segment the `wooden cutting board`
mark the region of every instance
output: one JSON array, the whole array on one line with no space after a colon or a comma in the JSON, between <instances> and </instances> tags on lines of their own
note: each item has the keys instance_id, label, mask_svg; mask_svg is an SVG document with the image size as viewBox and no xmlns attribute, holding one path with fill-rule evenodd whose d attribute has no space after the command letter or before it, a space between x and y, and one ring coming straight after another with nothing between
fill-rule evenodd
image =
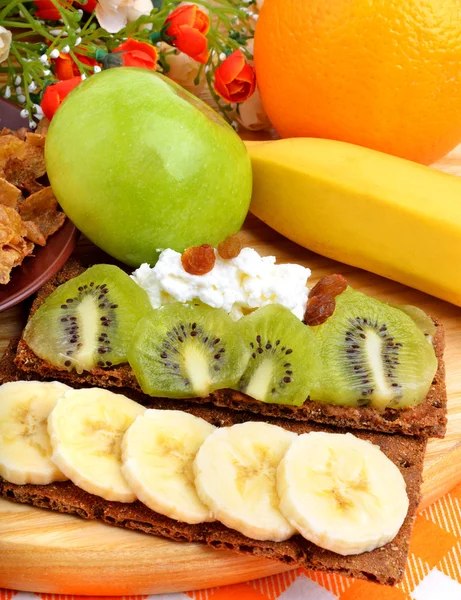
<instances>
[{"instance_id":1,"label":"wooden cutting board","mask_svg":"<svg viewBox=\"0 0 461 600\"><path fill-rule=\"evenodd\" d=\"M286 567L272 561L215 550L196 544L181 544L100 524L0 500L0 587L39 592L78 594L113 595L141 594L182 591L235 583L284 571ZM312 268L312 282L329 273L342 272L352 286L364 292L394 303L415 304L445 323L447 341L445 357L446 362L449 418L447 435L444 440L430 440L425 463L422 508L440 497L461 479L461 470L457 467L461 460L461 309L401 285L358 269L337 263L303 249L278 235L251 215L244 226L245 244L255 248L263 255L274 254L280 262L296 262ZM23 305L0 314L0 351L4 350L9 340L20 332L24 322L27 307ZM94 262L109 261L108 257L83 239L77 248L77 255ZM461 146L437 165L441 169L461 176Z\"/></svg>"}]
</instances>

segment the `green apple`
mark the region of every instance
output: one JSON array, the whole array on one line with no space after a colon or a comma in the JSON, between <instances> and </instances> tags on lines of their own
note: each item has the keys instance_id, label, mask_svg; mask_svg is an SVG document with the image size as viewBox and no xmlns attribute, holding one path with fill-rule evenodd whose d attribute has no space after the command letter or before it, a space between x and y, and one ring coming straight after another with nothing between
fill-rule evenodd
<instances>
[{"instance_id":1,"label":"green apple","mask_svg":"<svg viewBox=\"0 0 461 600\"><path fill-rule=\"evenodd\" d=\"M159 74L147 69L120 67L101 72L87 79L67 97L52 120L47 137L45 153L48 176L53 190L62 208L78 228L94 243L114 257L132 266L155 262L161 249L172 248L181 252L189 246L207 243L216 245L229 235L238 231L248 211L252 187L251 164L245 146L233 129L211 108L176 84Z\"/></svg>"}]
</instances>

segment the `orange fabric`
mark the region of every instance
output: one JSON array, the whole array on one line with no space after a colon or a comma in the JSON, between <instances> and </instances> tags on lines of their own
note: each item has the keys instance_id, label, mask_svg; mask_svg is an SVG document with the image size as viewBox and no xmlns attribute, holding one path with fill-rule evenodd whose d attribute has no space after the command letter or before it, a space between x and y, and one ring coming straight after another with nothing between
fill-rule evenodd
<instances>
[{"instance_id":1,"label":"orange fabric","mask_svg":"<svg viewBox=\"0 0 461 600\"><path fill-rule=\"evenodd\" d=\"M423 517L416 520L412 537L410 549L411 552L418 555L423 561L434 567L450 550L456 543L456 537L449 532L441 528L429 519Z\"/></svg>"},{"instance_id":2,"label":"orange fabric","mask_svg":"<svg viewBox=\"0 0 461 600\"><path fill-rule=\"evenodd\" d=\"M255 36L255 67L261 99L269 118L282 137L317 137L342 140L429 164L442 157L461 141L461 79L459 75L461 56L461 0L265 0L259 16Z\"/></svg>"},{"instance_id":3,"label":"orange fabric","mask_svg":"<svg viewBox=\"0 0 461 600\"><path fill-rule=\"evenodd\" d=\"M209 596L209 600L267 600L266 596L252 586L246 583L242 584L238 584L229 586L224 586L213 591Z\"/></svg>"},{"instance_id":4,"label":"orange fabric","mask_svg":"<svg viewBox=\"0 0 461 600\"><path fill-rule=\"evenodd\" d=\"M381 600L406 600L407 598L406 594L398 588L388 588L384 587L379 590L379 596L375 591L376 586L365 581L356 581L345 593L340 596L342 600L370 600L372 597Z\"/></svg>"},{"instance_id":5,"label":"orange fabric","mask_svg":"<svg viewBox=\"0 0 461 600\"><path fill-rule=\"evenodd\" d=\"M324 600L440 600L461 600L461 483L449 493L417 516L411 543L409 560L403 581L392 589L364 581L350 579L334 575L300 569L244 583L207 590L195 591L179 594L179 598L198 600L279 600ZM36 594L42 600L84 600L83 596L70 595L62 596L51 594ZM7 590L0 590L0 600L23 600L20 593ZM142 596L123 596L124 600L147 600L147 595ZM426 585L436 576L437 594ZM97 600L95 596L87 597L92 599ZM449 586L444 589L439 586Z\"/></svg>"}]
</instances>

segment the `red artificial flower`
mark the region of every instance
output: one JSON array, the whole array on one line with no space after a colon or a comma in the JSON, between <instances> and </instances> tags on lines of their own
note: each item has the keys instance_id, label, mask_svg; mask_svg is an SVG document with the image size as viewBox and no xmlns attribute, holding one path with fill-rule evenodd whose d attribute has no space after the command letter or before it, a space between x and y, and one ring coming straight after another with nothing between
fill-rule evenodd
<instances>
[{"instance_id":1,"label":"red artificial flower","mask_svg":"<svg viewBox=\"0 0 461 600\"><path fill-rule=\"evenodd\" d=\"M57 76L61 81L70 79L80 75L79 68L72 58L68 54L60 53L59 57L52 60L52 61L55 66L55 72ZM76 58L81 62L92 67L98 65L98 62L94 59L84 55L76 54Z\"/></svg>"},{"instance_id":2,"label":"red artificial flower","mask_svg":"<svg viewBox=\"0 0 461 600\"><path fill-rule=\"evenodd\" d=\"M215 73L214 89L219 96L229 103L240 103L246 100L253 94L256 84L256 78L254 69L249 64L245 62L245 58L241 50L236 50L229 56L216 68Z\"/></svg>"},{"instance_id":3,"label":"red artificial flower","mask_svg":"<svg viewBox=\"0 0 461 600\"><path fill-rule=\"evenodd\" d=\"M76 87L80 84L82 80L80 76L65 80L49 86L46 89L41 103L41 107L46 118L50 121L67 95Z\"/></svg>"},{"instance_id":4,"label":"red artificial flower","mask_svg":"<svg viewBox=\"0 0 461 600\"><path fill-rule=\"evenodd\" d=\"M174 10L165 21L166 26L165 35L172 39L168 42L193 59L200 63L205 64L208 58L208 54L207 39L204 35L208 32L210 25L210 21L208 15L202 11L194 4L180 6Z\"/></svg>"},{"instance_id":5,"label":"red artificial flower","mask_svg":"<svg viewBox=\"0 0 461 600\"><path fill-rule=\"evenodd\" d=\"M61 15L59 11L55 6L51 0L34 0L34 3L37 9L35 13L35 16L40 19L47 20L57 20L61 19ZM71 5L73 0L58 0L59 4L64 7L67 7Z\"/></svg>"},{"instance_id":6,"label":"red artificial flower","mask_svg":"<svg viewBox=\"0 0 461 600\"><path fill-rule=\"evenodd\" d=\"M151 45L145 42L140 42L130 38L128 40L116 48L112 53L120 53L123 66L127 66L145 68L154 70L156 69L157 55L156 49Z\"/></svg>"},{"instance_id":7,"label":"red artificial flower","mask_svg":"<svg viewBox=\"0 0 461 600\"><path fill-rule=\"evenodd\" d=\"M76 6L81 9L89 13L92 13L95 9L99 1L95 0L87 0L86 4L84 4L76 3Z\"/></svg>"}]
</instances>

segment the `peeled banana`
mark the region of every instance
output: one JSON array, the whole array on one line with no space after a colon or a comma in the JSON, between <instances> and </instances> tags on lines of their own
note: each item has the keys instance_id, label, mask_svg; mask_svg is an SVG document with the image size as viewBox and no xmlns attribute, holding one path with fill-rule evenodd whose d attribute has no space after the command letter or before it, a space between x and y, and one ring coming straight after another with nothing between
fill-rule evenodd
<instances>
[{"instance_id":1,"label":"peeled banana","mask_svg":"<svg viewBox=\"0 0 461 600\"><path fill-rule=\"evenodd\" d=\"M278 541L288 540L296 531L280 511L276 487L276 470L280 461L295 438L295 434L275 425L259 422L247 422L216 430L205 439L198 452L193 465L197 493L202 502L209 507L214 517L228 527L236 530L252 539Z\"/></svg>"},{"instance_id":2,"label":"peeled banana","mask_svg":"<svg viewBox=\"0 0 461 600\"><path fill-rule=\"evenodd\" d=\"M372 150L338 141L309 138L294 138L266 142L246 143L253 165L253 194L250 210L263 221L289 239L313 251L333 259L374 272L461 306L461 179L409 161Z\"/></svg>"},{"instance_id":3,"label":"peeled banana","mask_svg":"<svg viewBox=\"0 0 461 600\"><path fill-rule=\"evenodd\" d=\"M66 392L57 402L48 419L48 431L53 452L52 461L75 485L90 493L111 501L126 502L134 502L137 498L122 475L121 445L124 434L138 416L145 411L144 407L123 395L97 388L89 389L76 389Z\"/></svg>"},{"instance_id":4,"label":"peeled banana","mask_svg":"<svg viewBox=\"0 0 461 600\"><path fill-rule=\"evenodd\" d=\"M409 504L405 482L397 466L376 445L352 435L315 432L299 435L266 422L248 422L218 429L203 419L181 411L146 409L123 395L96 388L76 390L55 382L16 382L0 385L0 475L11 482L44 484L68 478L83 490L111 501L130 502L138 499L152 509L171 518L193 524L216 520L254 539L283 541L298 533L321 547L344 555L361 553L386 544L397 534L406 516Z\"/></svg>"},{"instance_id":5,"label":"peeled banana","mask_svg":"<svg viewBox=\"0 0 461 600\"><path fill-rule=\"evenodd\" d=\"M319 546L342 555L347 555L370 551L387 543L396 536L406 516L409 504L405 481L397 466L387 458L378 446L349 434L334 434L322 432L312 432L298 436L283 457L277 469L277 492L280 499L280 510L294 528L304 537Z\"/></svg>"},{"instance_id":6,"label":"peeled banana","mask_svg":"<svg viewBox=\"0 0 461 600\"><path fill-rule=\"evenodd\" d=\"M181 411L148 409L143 415L137 418L124 435L122 442L122 472L126 480L138 499L154 511L180 521L195 524L213 520L210 510L200 501L194 485L193 462L197 452L205 440L216 428L205 420Z\"/></svg>"},{"instance_id":7,"label":"peeled banana","mask_svg":"<svg viewBox=\"0 0 461 600\"><path fill-rule=\"evenodd\" d=\"M68 479L51 460L52 450L47 430L47 420L58 399L71 388L59 382L18 381L6 383L0 386L0 476L12 483L20 485L29 484L39 484L44 485L54 482Z\"/></svg>"}]
</instances>

